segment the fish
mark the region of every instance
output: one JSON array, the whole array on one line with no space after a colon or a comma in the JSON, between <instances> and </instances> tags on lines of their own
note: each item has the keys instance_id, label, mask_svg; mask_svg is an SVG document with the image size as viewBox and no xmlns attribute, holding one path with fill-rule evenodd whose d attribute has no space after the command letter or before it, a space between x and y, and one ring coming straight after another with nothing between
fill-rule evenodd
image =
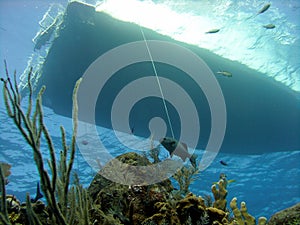
<instances>
[{"instance_id":1,"label":"fish","mask_svg":"<svg viewBox=\"0 0 300 225\"><path fill-rule=\"evenodd\" d=\"M89 142L86 140L82 140L81 144L82 143L84 145L88 145Z\"/></svg>"},{"instance_id":2,"label":"fish","mask_svg":"<svg viewBox=\"0 0 300 225\"><path fill-rule=\"evenodd\" d=\"M262 9L257 12L257 15L261 14L265 12L270 8L271 4L270 3L266 3L268 4L264 5Z\"/></svg>"},{"instance_id":3,"label":"fish","mask_svg":"<svg viewBox=\"0 0 300 225\"><path fill-rule=\"evenodd\" d=\"M178 141L175 139L170 137L167 137L160 139L160 143L167 149L170 154L171 158L172 157L176 149L176 154L174 154L178 156L184 161L187 159L185 158L190 158L191 156L188 152L188 148L186 144Z\"/></svg>"},{"instance_id":4,"label":"fish","mask_svg":"<svg viewBox=\"0 0 300 225\"><path fill-rule=\"evenodd\" d=\"M227 178L226 174L222 173L221 173L219 178L220 178L221 181L222 179L224 187L227 188L227 185L236 181L237 180L231 179L232 180L227 180ZM213 182L213 184L217 184L220 182Z\"/></svg>"},{"instance_id":5,"label":"fish","mask_svg":"<svg viewBox=\"0 0 300 225\"><path fill-rule=\"evenodd\" d=\"M232 73L231 73L227 71L218 71L217 74L220 74L227 77L232 77Z\"/></svg>"},{"instance_id":6,"label":"fish","mask_svg":"<svg viewBox=\"0 0 300 225\"><path fill-rule=\"evenodd\" d=\"M193 154L190 158L191 165L192 165L196 170L198 166L197 165L197 161L196 160L198 156L195 154Z\"/></svg>"},{"instance_id":7,"label":"fish","mask_svg":"<svg viewBox=\"0 0 300 225\"><path fill-rule=\"evenodd\" d=\"M216 33L220 31L220 29L212 29L206 32L205 33L207 34Z\"/></svg>"},{"instance_id":8,"label":"fish","mask_svg":"<svg viewBox=\"0 0 300 225\"><path fill-rule=\"evenodd\" d=\"M188 148L186 144L178 141L176 139L169 137L165 137L161 139L159 141L163 146L170 154L171 158L174 154L179 157L185 162L188 157L193 167L195 168L197 167L196 160L197 156L195 154L191 154L188 152ZM175 151L176 149L176 153Z\"/></svg>"},{"instance_id":9,"label":"fish","mask_svg":"<svg viewBox=\"0 0 300 225\"><path fill-rule=\"evenodd\" d=\"M264 28L269 29L274 29L276 26L273 24L266 24L268 25L263 25Z\"/></svg>"},{"instance_id":10,"label":"fish","mask_svg":"<svg viewBox=\"0 0 300 225\"><path fill-rule=\"evenodd\" d=\"M0 162L0 167L1 165L3 176L4 174L4 181L6 186L9 182L10 181L6 178L11 174L10 168L11 170L11 165L7 163L3 162Z\"/></svg>"},{"instance_id":11,"label":"fish","mask_svg":"<svg viewBox=\"0 0 300 225\"><path fill-rule=\"evenodd\" d=\"M228 165L225 161L221 160L220 163L225 166L229 166Z\"/></svg>"},{"instance_id":12,"label":"fish","mask_svg":"<svg viewBox=\"0 0 300 225\"><path fill-rule=\"evenodd\" d=\"M269 3L268 3L264 5L256 14L251 16L246 19L247 20L253 18L254 18L259 15L265 12L270 8L271 4Z\"/></svg>"},{"instance_id":13,"label":"fish","mask_svg":"<svg viewBox=\"0 0 300 225\"><path fill-rule=\"evenodd\" d=\"M129 133L133 135L134 134L135 126L131 126L133 127L130 127L130 132L132 133Z\"/></svg>"},{"instance_id":14,"label":"fish","mask_svg":"<svg viewBox=\"0 0 300 225\"><path fill-rule=\"evenodd\" d=\"M34 199L31 198L31 203L35 203L40 199L44 197L40 191L40 186L38 181L37 183L37 188L36 195Z\"/></svg>"},{"instance_id":15,"label":"fish","mask_svg":"<svg viewBox=\"0 0 300 225\"><path fill-rule=\"evenodd\" d=\"M7 31L5 28L1 27L0 28L1 30L6 31Z\"/></svg>"}]
</instances>

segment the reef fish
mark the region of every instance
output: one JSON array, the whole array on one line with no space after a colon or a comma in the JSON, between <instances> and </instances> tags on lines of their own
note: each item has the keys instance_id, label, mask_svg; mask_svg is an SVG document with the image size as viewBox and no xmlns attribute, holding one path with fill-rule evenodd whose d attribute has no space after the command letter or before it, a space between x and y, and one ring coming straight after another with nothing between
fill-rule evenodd
<instances>
[{"instance_id":1,"label":"reef fish","mask_svg":"<svg viewBox=\"0 0 300 225\"><path fill-rule=\"evenodd\" d=\"M221 181L222 179L224 187L227 188L227 185L234 182L236 181L234 179L228 180L227 181L227 177L226 174L222 173L221 173L219 178L220 178ZM213 182L213 184L218 184L218 182Z\"/></svg>"},{"instance_id":2,"label":"reef fish","mask_svg":"<svg viewBox=\"0 0 300 225\"><path fill-rule=\"evenodd\" d=\"M254 15L247 18L246 20L253 18L257 17L256 16L265 12L270 8L271 4L269 3L266 4Z\"/></svg>"},{"instance_id":3,"label":"reef fish","mask_svg":"<svg viewBox=\"0 0 300 225\"><path fill-rule=\"evenodd\" d=\"M37 184L37 188L36 195L34 199L31 198L31 203L36 203L39 199L43 198L43 196L40 191L40 186L38 181Z\"/></svg>"},{"instance_id":4,"label":"reef fish","mask_svg":"<svg viewBox=\"0 0 300 225\"><path fill-rule=\"evenodd\" d=\"M133 125L131 128L130 126L130 131L131 133L129 134L134 134L135 128Z\"/></svg>"},{"instance_id":5,"label":"reef fish","mask_svg":"<svg viewBox=\"0 0 300 225\"><path fill-rule=\"evenodd\" d=\"M204 33L208 33L206 34L211 33L216 33L220 31L220 29L212 29Z\"/></svg>"},{"instance_id":6,"label":"reef fish","mask_svg":"<svg viewBox=\"0 0 300 225\"><path fill-rule=\"evenodd\" d=\"M187 159L185 158L190 158L191 156L188 152L188 148L186 144L178 141L175 139L170 137L167 137L160 139L160 143L167 149L170 154L171 158L173 155L174 154L178 156L184 161ZM176 154L175 152L176 149Z\"/></svg>"},{"instance_id":7,"label":"reef fish","mask_svg":"<svg viewBox=\"0 0 300 225\"><path fill-rule=\"evenodd\" d=\"M176 155L182 159L184 162L188 157L190 161L192 165L192 166L196 168L196 159L197 157L194 153L193 155L188 152L188 148L186 144L178 141L175 139L170 137L167 137L160 139L160 142L164 147L170 154L171 158L174 154Z\"/></svg>"},{"instance_id":8,"label":"reef fish","mask_svg":"<svg viewBox=\"0 0 300 225\"><path fill-rule=\"evenodd\" d=\"M232 73L231 73L227 71L218 71L217 74L220 74L227 77L232 77Z\"/></svg>"},{"instance_id":9,"label":"reef fish","mask_svg":"<svg viewBox=\"0 0 300 225\"><path fill-rule=\"evenodd\" d=\"M88 145L89 142L86 140L82 140L81 144L82 143L84 145Z\"/></svg>"},{"instance_id":10,"label":"reef fish","mask_svg":"<svg viewBox=\"0 0 300 225\"><path fill-rule=\"evenodd\" d=\"M268 25L263 25L264 28L269 29L274 29L276 26L273 24L266 24Z\"/></svg>"},{"instance_id":11,"label":"reef fish","mask_svg":"<svg viewBox=\"0 0 300 225\"><path fill-rule=\"evenodd\" d=\"M196 169L198 167L197 162L196 158L197 160L197 155L196 154L192 154L192 155L189 160L190 160L192 166Z\"/></svg>"},{"instance_id":12,"label":"reef fish","mask_svg":"<svg viewBox=\"0 0 300 225\"><path fill-rule=\"evenodd\" d=\"M265 12L270 8L271 4L269 3L268 3L262 7L262 9L257 12L257 16L259 14L261 14Z\"/></svg>"},{"instance_id":13,"label":"reef fish","mask_svg":"<svg viewBox=\"0 0 300 225\"><path fill-rule=\"evenodd\" d=\"M225 166L229 166L228 165L225 161L221 160L220 163Z\"/></svg>"}]
</instances>

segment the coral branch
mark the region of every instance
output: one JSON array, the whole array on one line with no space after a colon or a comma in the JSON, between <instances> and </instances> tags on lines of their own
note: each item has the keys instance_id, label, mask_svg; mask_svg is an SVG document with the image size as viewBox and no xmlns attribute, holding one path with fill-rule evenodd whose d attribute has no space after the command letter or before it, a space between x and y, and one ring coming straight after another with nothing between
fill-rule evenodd
<instances>
[{"instance_id":1,"label":"coral branch","mask_svg":"<svg viewBox=\"0 0 300 225\"><path fill-rule=\"evenodd\" d=\"M42 225L42 223L40 221L32 208L30 200L30 196L27 192L26 199L26 207L27 217L29 221L29 224L36 225Z\"/></svg>"},{"instance_id":2,"label":"coral branch","mask_svg":"<svg viewBox=\"0 0 300 225\"><path fill-rule=\"evenodd\" d=\"M226 198L227 194L227 189L226 191L227 183L226 176L221 174L220 179L217 184L218 186L218 190L216 184L212 185L211 189L215 200L213 204L214 207L222 210L225 211L227 202Z\"/></svg>"},{"instance_id":3,"label":"coral branch","mask_svg":"<svg viewBox=\"0 0 300 225\"><path fill-rule=\"evenodd\" d=\"M57 202L56 197L56 189L58 172L53 142L43 120L44 117L42 107L42 95L46 87L42 87L37 96L34 112L32 116L32 110L33 106L32 97L33 89L32 91L31 79L32 69L30 69L28 76L28 86L29 90L28 103L26 114L21 107L21 96L16 79L16 73L14 73L14 83L11 82L8 71L6 61L5 63L6 79L1 78L3 85L3 90L4 100L8 115L12 118L17 127L27 142L32 147L35 162L41 179L41 188L45 195L49 207L55 216L54 222L57 224L66 225L66 216L68 204L68 196L70 176L74 160L76 147L75 143L77 128L77 99L76 97L78 88L81 80L76 83L73 94L73 131L71 147L71 155L67 166L61 167L62 171L61 172L61 179L63 187L63 192L63 197L59 196L58 198L62 202ZM51 179L45 168L44 161L40 148L41 134L43 134L47 143L50 155L50 159L49 163L52 175ZM64 131L63 133L64 155L61 156L62 165L67 165L67 151L68 147L66 145ZM7 220L7 214L4 213L3 219ZM61 208L57 206L60 203ZM4 190L1 195L5 194ZM28 210L30 210L30 206L28 206ZM2 210L6 210L4 206Z\"/></svg>"},{"instance_id":4,"label":"coral branch","mask_svg":"<svg viewBox=\"0 0 300 225\"><path fill-rule=\"evenodd\" d=\"M246 204L245 202L241 202L241 206L240 210L238 209L237 204L237 198L235 197L231 200L230 204L230 208L232 209L234 215L234 219L236 222L236 224L241 225L247 224L248 225L255 225L256 223L256 221L254 217L248 213L247 209Z\"/></svg>"},{"instance_id":5,"label":"coral branch","mask_svg":"<svg viewBox=\"0 0 300 225\"><path fill-rule=\"evenodd\" d=\"M4 172L3 172L1 164L0 165L0 189L1 195L0 212L0 222L4 223L2 224L6 224L10 225L8 214L6 200L5 180Z\"/></svg>"}]
</instances>

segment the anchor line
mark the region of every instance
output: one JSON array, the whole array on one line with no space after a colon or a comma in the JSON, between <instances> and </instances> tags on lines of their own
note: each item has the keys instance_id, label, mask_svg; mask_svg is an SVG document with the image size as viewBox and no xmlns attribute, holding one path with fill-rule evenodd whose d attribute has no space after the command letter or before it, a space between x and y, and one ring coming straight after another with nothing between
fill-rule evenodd
<instances>
[{"instance_id":1,"label":"anchor line","mask_svg":"<svg viewBox=\"0 0 300 225\"><path fill-rule=\"evenodd\" d=\"M173 138L175 138L174 133L172 126L171 120L169 114L168 108L167 107L166 102L161 85L159 78L154 61L147 41L145 35L141 26L139 25L141 33L142 33L143 39L145 43L147 50L147 51L149 55L153 70L154 71L157 82L159 88L163 103L165 111L168 121L171 133Z\"/></svg>"}]
</instances>

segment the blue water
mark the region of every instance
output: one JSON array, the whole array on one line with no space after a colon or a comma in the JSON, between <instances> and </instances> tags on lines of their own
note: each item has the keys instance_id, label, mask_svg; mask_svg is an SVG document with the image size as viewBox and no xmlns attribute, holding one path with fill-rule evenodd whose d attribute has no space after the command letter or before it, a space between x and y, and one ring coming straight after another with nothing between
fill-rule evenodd
<instances>
[{"instance_id":1,"label":"blue water","mask_svg":"<svg viewBox=\"0 0 300 225\"><path fill-rule=\"evenodd\" d=\"M300 149L295 149L295 151L271 153L258 155L219 154L212 164L204 171L200 174L199 178L191 185L191 191L198 195L202 195L211 194L210 188L213 182L217 181L220 173L225 173L229 179L233 179L237 181L228 186L228 202L234 197L238 197L238 202L245 201L249 212L256 217L263 216L270 217L273 213L290 206L300 201ZM38 29L37 24L49 6L49 2L45 1L21 1L0 0L0 60L6 59L8 61L10 70L17 69L19 75L24 69L27 64L27 60L33 48L33 44L31 41ZM6 114L2 98L0 98L0 161L9 162L12 166L10 178L7 187L7 193L16 195L19 199L24 200L27 192L34 196L35 194L36 183L39 179L38 173L34 164L32 150L31 150ZM66 128L68 138L70 138L72 125L71 119L57 115L49 108L44 108L46 124L51 134L58 154L61 147L60 133L59 126L62 125ZM95 173L85 161L78 150L76 154L74 169L79 175L81 183L85 186L89 185ZM110 151L115 154L119 154L123 153L122 148L109 134L105 139L112 144ZM42 146L43 153L47 159L48 155L47 147L44 143ZM227 162L229 166L223 166L218 162L221 160ZM0 73L2 77L4 69L1 63ZM59 1L59 3L66 4L66 1ZM201 150L195 151L201 154ZM290 5L294 1L289 1Z\"/></svg>"}]
</instances>

